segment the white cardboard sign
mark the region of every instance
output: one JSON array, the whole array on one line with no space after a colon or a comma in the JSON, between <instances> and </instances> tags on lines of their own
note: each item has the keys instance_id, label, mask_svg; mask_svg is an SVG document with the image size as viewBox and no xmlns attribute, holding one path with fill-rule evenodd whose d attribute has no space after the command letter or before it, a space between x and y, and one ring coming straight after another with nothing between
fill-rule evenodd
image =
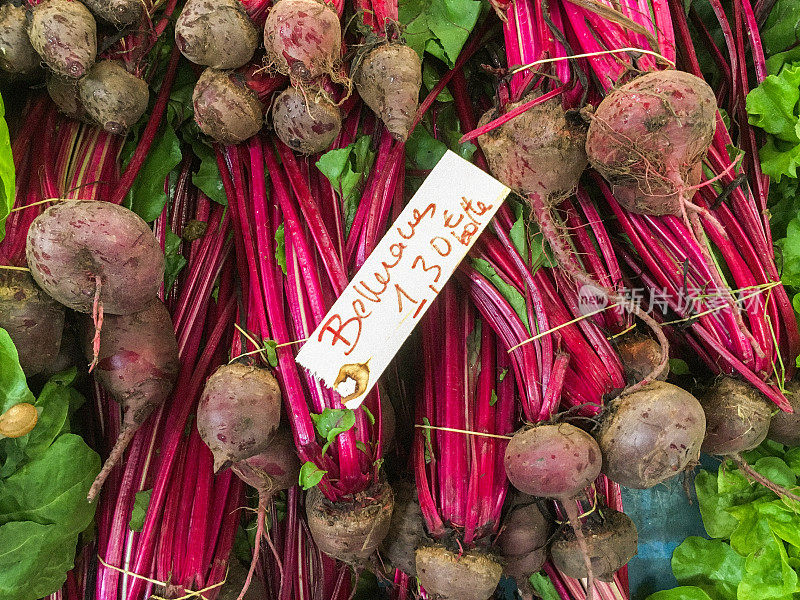
<instances>
[{"instance_id":1,"label":"white cardboard sign","mask_svg":"<svg viewBox=\"0 0 800 600\"><path fill-rule=\"evenodd\" d=\"M501 205L510 190L488 174L452 152L448 151L438 163L297 355L296 361L340 394L346 407L356 409L361 403Z\"/></svg>"}]
</instances>

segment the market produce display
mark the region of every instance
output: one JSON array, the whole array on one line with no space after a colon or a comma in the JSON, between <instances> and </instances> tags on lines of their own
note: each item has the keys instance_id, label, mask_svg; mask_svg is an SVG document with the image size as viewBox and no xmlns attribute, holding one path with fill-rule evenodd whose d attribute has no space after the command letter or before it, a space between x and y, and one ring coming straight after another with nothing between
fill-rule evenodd
<instances>
[{"instance_id":1,"label":"market produce display","mask_svg":"<svg viewBox=\"0 0 800 600\"><path fill-rule=\"evenodd\" d=\"M667 582L647 600L788 599L800 593L798 513L800 314L800 5L791 0L27 0L6 0L0 7L0 600L334 600L645 599L628 581L628 564L638 551L637 523L626 514L621 489L647 490L673 480L695 489L708 538L690 537L671 556L677 587ZM388 367L370 378L370 361L339 364L335 390L297 362L297 353L312 338L353 349L361 337L386 341ZM509 192L494 204L463 196L460 214L443 211L434 196L474 172ZM371 268L387 232L409 241L418 229L431 233L431 252L466 258L448 271L421 254L404 269L402 240ZM407 338L365 319L380 302L396 305L399 320L420 321ZM354 289L353 317L346 321L333 306ZM421 301L404 282L424 280L434 295Z\"/></svg>"}]
</instances>

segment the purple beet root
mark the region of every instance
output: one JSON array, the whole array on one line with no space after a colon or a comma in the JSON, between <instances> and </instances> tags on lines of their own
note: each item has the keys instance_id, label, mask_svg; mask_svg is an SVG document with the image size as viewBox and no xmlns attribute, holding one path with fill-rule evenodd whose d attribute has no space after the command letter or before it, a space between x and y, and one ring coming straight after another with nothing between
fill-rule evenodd
<instances>
[{"instance_id":1,"label":"purple beet root","mask_svg":"<svg viewBox=\"0 0 800 600\"><path fill-rule=\"evenodd\" d=\"M141 20L144 13L144 3L140 0L82 0L91 11L98 17L109 23L118 27L135 23Z\"/></svg>"},{"instance_id":2,"label":"purple beet root","mask_svg":"<svg viewBox=\"0 0 800 600\"><path fill-rule=\"evenodd\" d=\"M602 519L587 519L583 526L583 532L593 572L598 579L609 582L616 571L623 567L637 552L638 533L632 520L626 514L604 507ZM553 562L559 570L571 577L579 579L587 577L585 562L580 553L580 548L573 531L567 529L552 544L550 550Z\"/></svg>"},{"instance_id":3,"label":"purple beet root","mask_svg":"<svg viewBox=\"0 0 800 600\"><path fill-rule=\"evenodd\" d=\"M75 78L85 75L94 63L97 51L96 22L90 11L81 3L76 0L45 0L33 7L28 27L28 33L31 44L50 69L60 75Z\"/></svg>"},{"instance_id":4,"label":"purple beet root","mask_svg":"<svg viewBox=\"0 0 800 600\"><path fill-rule=\"evenodd\" d=\"M79 80L50 73L46 80L46 88L50 97L60 112L68 117L82 121L91 122L80 100L78 85Z\"/></svg>"},{"instance_id":5,"label":"purple beet root","mask_svg":"<svg viewBox=\"0 0 800 600\"><path fill-rule=\"evenodd\" d=\"M767 438L788 446L800 446L800 384L794 381L790 381L786 385L787 394L786 395L794 412L790 413L788 412L780 411L773 415L771 420Z\"/></svg>"},{"instance_id":6,"label":"purple beet root","mask_svg":"<svg viewBox=\"0 0 800 600\"><path fill-rule=\"evenodd\" d=\"M418 500L416 486L405 480L401 479L394 483L394 505L389 530L380 547L380 554L388 569L399 569L412 577L416 577L415 551L419 546L432 544L432 540L426 534L423 515Z\"/></svg>"},{"instance_id":7,"label":"purple beet root","mask_svg":"<svg viewBox=\"0 0 800 600\"><path fill-rule=\"evenodd\" d=\"M78 87L81 103L90 117L107 131L116 134L125 134L131 126L135 124L147 109L149 98L149 89L146 81L128 72L119 62L104 60L95 64L86 76L79 80Z\"/></svg>"},{"instance_id":8,"label":"purple beet root","mask_svg":"<svg viewBox=\"0 0 800 600\"><path fill-rule=\"evenodd\" d=\"M0 269L0 326L8 332L18 352L20 364L27 377L43 371L58 356L64 325L64 308L44 292L27 272Z\"/></svg>"},{"instance_id":9,"label":"purple beet root","mask_svg":"<svg viewBox=\"0 0 800 600\"><path fill-rule=\"evenodd\" d=\"M201 75L195 87L193 95L194 117L201 130L215 140L224 144L238 144L258 133L263 123L262 106L255 93L234 79L230 73L209 68Z\"/></svg>"},{"instance_id":10,"label":"purple beet root","mask_svg":"<svg viewBox=\"0 0 800 600\"><path fill-rule=\"evenodd\" d=\"M608 413L604 419L597 440L603 454L603 472L612 480L626 487L644 489L652 487L678 474L698 460L706 429L706 421L702 406L689 392L669 383L656 381L634 392L621 396L610 404Z\"/></svg>"},{"instance_id":11,"label":"purple beet root","mask_svg":"<svg viewBox=\"0 0 800 600\"><path fill-rule=\"evenodd\" d=\"M268 450L271 438L280 421L281 395L278 383L267 369L235 363L219 367L207 381L197 409L197 426L199 434L214 456L214 468L215 472Z\"/></svg>"},{"instance_id":12,"label":"purple beet root","mask_svg":"<svg viewBox=\"0 0 800 600\"><path fill-rule=\"evenodd\" d=\"M651 337L639 334L634 334L623 338L617 346L617 351L624 368L627 381L631 384L641 381L651 373L661 361L661 348L658 342ZM666 380L670 370L666 368L657 379Z\"/></svg>"},{"instance_id":13,"label":"purple beet root","mask_svg":"<svg viewBox=\"0 0 800 600\"><path fill-rule=\"evenodd\" d=\"M14 75L26 75L35 71L40 63L40 58L31 44L27 31L27 21L24 7L13 4L9 2L0 6L0 68Z\"/></svg>"},{"instance_id":14,"label":"purple beet root","mask_svg":"<svg viewBox=\"0 0 800 600\"><path fill-rule=\"evenodd\" d=\"M706 434L701 448L704 453L723 455L743 452L755 448L765 439L769 430L771 415L774 405L748 383L728 377L721 377L700 399L706 418Z\"/></svg>"},{"instance_id":15,"label":"purple beet root","mask_svg":"<svg viewBox=\"0 0 800 600\"><path fill-rule=\"evenodd\" d=\"M525 587L530 576L540 570L547 558L547 544L552 528L550 522L532 498L527 497L527 503L516 504L505 518L501 531L496 540L496 545L504 560L504 573L508 576L514 578L520 587Z\"/></svg>"},{"instance_id":16,"label":"purple beet root","mask_svg":"<svg viewBox=\"0 0 800 600\"><path fill-rule=\"evenodd\" d=\"M273 124L277 136L288 146L294 150L304 154L312 154L328 150L340 131L342 122L338 107L321 94L311 91L305 92L290 86L275 99L272 110Z\"/></svg>"},{"instance_id":17,"label":"purple beet root","mask_svg":"<svg viewBox=\"0 0 800 600\"><path fill-rule=\"evenodd\" d=\"M26 252L28 264L34 279L51 297L70 308L85 313L97 313L96 304L102 305L102 311L108 314L129 314L145 309L155 297L163 280L164 268L164 257L162 249L147 224L137 215L124 207L101 201L62 201L48 208L33 221L28 232Z\"/></svg>"},{"instance_id":18,"label":"purple beet root","mask_svg":"<svg viewBox=\"0 0 800 600\"><path fill-rule=\"evenodd\" d=\"M457 554L439 545L418 547L415 555L417 576L421 585L436 598L444 600L488 600L493 594L500 580L503 570L499 562L492 555L473 550Z\"/></svg>"},{"instance_id":19,"label":"purple beet root","mask_svg":"<svg viewBox=\"0 0 800 600\"><path fill-rule=\"evenodd\" d=\"M106 316L99 338L99 347L94 374L98 381L124 409L123 423L117 441L89 493L90 501L98 494L103 483L113 467L121 458L136 431L157 407L164 402L172 390L177 379L179 369L178 348L172 321L167 309L159 300L155 300L145 309L134 314ZM96 334L94 325L87 316L84 339L85 356L91 360L94 354L93 341Z\"/></svg>"},{"instance_id":20,"label":"purple beet root","mask_svg":"<svg viewBox=\"0 0 800 600\"><path fill-rule=\"evenodd\" d=\"M234 69L249 63L259 43L259 35L240 0L188 0L175 24L175 40L181 53L193 63L220 69Z\"/></svg>"}]
</instances>

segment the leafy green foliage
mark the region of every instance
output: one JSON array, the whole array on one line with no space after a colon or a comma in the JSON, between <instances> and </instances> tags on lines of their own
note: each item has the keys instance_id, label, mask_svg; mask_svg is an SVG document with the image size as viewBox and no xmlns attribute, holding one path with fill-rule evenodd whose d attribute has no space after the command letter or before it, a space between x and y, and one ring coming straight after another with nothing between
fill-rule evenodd
<instances>
[{"instance_id":1,"label":"leafy green foliage","mask_svg":"<svg viewBox=\"0 0 800 600\"><path fill-rule=\"evenodd\" d=\"M181 237L167 230L165 242L165 273L164 277L165 283L165 294L168 294L172 288L181 270L185 267L188 261L180 252Z\"/></svg>"},{"instance_id":2,"label":"leafy green foliage","mask_svg":"<svg viewBox=\"0 0 800 600\"><path fill-rule=\"evenodd\" d=\"M488 262L482 259L473 259L472 263L476 270L489 280L498 290L509 303L530 332L530 326L528 320L527 308L525 299L519 291L513 286L505 282Z\"/></svg>"},{"instance_id":3,"label":"leafy green foliage","mask_svg":"<svg viewBox=\"0 0 800 600\"><path fill-rule=\"evenodd\" d=\"M227 205L227 199L216 159L215 153L205 143L193 140L192 145L192 149L195 155L200 158L200 165L197 171L191 175L192 183L212 200L222 205Z\"/></svg>"},{"instance_id":4,"label":"leafy green foliage","mask_svg":"<svg viewBox=\"0 0 800 600\"><path fill-rule=\"evenodd\" d=\"M327 472L318 468L312 461L306 461L301 467L299 474L299 485L306 491L317 485L322 479Z\"/></svg>"},{"instance_id":5,"label":"leafy green foliage","mask_svg":"<svg viewBox=\"0 0 800 600\"><path fill-rule=\"evenodd\" d=\"M348 408L342 409L335 409L325 408L321 414L311 413L311 417L317 431L326 441L322 449L322 455L326 452L329 447L335 440L338 435L347 431L354 427L356 419L354 411Z\"/></svg>"},{"instance_id":6,"label":"leafy green foliage","mask_svg":"<svg viewBox=\"0 0 800 600\"><path fill-rule=\"evenodd\" d=\"M74 368L56 375L48 381L36 400L28 388L18 360L18 355L6 331L0 328L0 413L21 401L34 403L41 414L36 426L27 436L11 439L0 439L0 598L7 600L32 600L43 597L57 590L66 579L66 572L72 567L79 534L91 524L96 506L86 501L86 495L100 468L100 457L78 436L69 432L69 413L84 400L72 386L77 372Z\"/></svg>"},{"instance_id":7,"label":"leafy green foliage","mask_svg":"<svg viewBox=\"0 0 800 600\"><path fill-rule=\"evenodd\" d=\"M9 130L5 118L5 108L2 97L0 95L0 242L5 236L5 222L13 206L15 198L15 169L12 154Z\"/></svg>"},{"instance_id":8,"label":"leafy green foliage","mask_svg":"<svg viewBox=\"0 0 800 600\"><path fill-rule=\"evenodd\" d=\"M180 142L172 126L167 124L154 142L135 181L125 200L125 206L134 211L147 222L155 220L163 210L168 198L165 188L165 182L170 174L181 161L182 157Z\"/></svg>"},{"instance_id":9,"label":"leafy green foliage","mask_svg":"<svg viewBox=\"0 0 800 600\"><path fill-rule=\"evenodd\" d=\"M134 501L128 526L133 531L140 532L143 528L153 489L152 488L147 490L143 490L136 492Z\"/></svg>"},{"instance_id":10,"label":"leafy green foliage","mask_svg":"<svg viewBox=\"0 0 800 600\"><path fill-rule=\"evenodd\" d=\"M800 591L798 572L800 563L800 504L779 498L772 492L746 479L732 462L722 464L717 474L702 470L696 478L695 484L704 526L711 539L688 537L673 553L672 570L681 587L652 594L647 600L761 600L765 599L792 600ZM746 458L755 470L778 484L790 489L797 489L797 478L800 473L800 449L787 449L776 442L767 441L753 451L746 453Z\"/></svg>"},{"instance_id":11,"label":"leafy green foliage","mask_svg":"<svg viewBox=\"0 0 800 600\"><path fill-rule=\"evenodd\" d=\"M551 581L544 572L533 573L529 579L530 585L542 600L560 600L560 596Z\"/></svg>"},{"instance_id":12,"label":"leafy green foliage","mask_svg":"<svg viewBox=\"0 0 800 600\"><path fill-rule=\"evenodd\" d=\"M463 46L476 23L481 10L481 2L477 0L399 0L399 20L405 27L404 36L407 44L421 56L426 52L445 62L452 69Z\"/></svg>"},{"instance_id":13,"label":"leafy green foliage","mask_svg":"<svg viewBox=\"0 0 800 600\"><path fill-rule=\"evenodd\" d=\"M371 147L371 136L361 135L357 140L344 148L331 150L322 155L316 163L317 168L325 175L339 196L342 206L345 222L345 234L349 233L359 204L366 175L370 170L375 158L375 153Z\"/></svg>"},{"instance_id":14,"label":"leafy green foliage","mask_svg":"<svg viewBox=\"0 0 800 600\"><path fill-rule=\"evenodd\" d=\"M285 228L283 222L277 229L274 235L276 243L275 256L276 261L281 268L285 276L286 272L286 262L285 239Z\"/></svg>"},{"instance_id":15,"label":"leafy green foliage","mask_svg":"<svg viewBox=\"0 0 800 600\"><path fill-rule=\"evenodd\" d=\"M800 40L800 4L793 0L777 0L760 31L762 42L766 56L772 56L796 45Z\"/></svg>"}]
</instances>

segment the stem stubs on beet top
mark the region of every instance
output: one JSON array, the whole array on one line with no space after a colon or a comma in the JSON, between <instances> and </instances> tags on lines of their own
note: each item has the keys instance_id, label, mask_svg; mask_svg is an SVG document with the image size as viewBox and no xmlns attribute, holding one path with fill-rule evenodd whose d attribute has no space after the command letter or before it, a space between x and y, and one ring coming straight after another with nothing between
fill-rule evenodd
<instances>
[{"instance_id":1,"label":"stem stubs on beet top","mask_svg":"<svg viewBox=\"0 0 800 600\"><path fill-rule=\"evenodd\" d=\"M422 82L422 66L420 58L412 48L403 44L387 43L374 48L361 58L354 70L354 82L361 98L381 119L391 134L400 141L406 141L419 104L419 95Z\"/></svg>"},{"instance_id":2,"label":"stem stubs on beet top","mask_svg":"<svg viewBox=\"0 0 800 600\"><path fill-rule=\"evenodd\" d=\"M356 564L368 558L378 547L386 536L389 530L394 504L394 496L391 487L384 482L378 482L366 491L357 493L349 500L333 502L324 497L318 487L311 488L306 497L306 511L309 529L316 544L325 553L337 559L350 564Z\"/></svg>"},{"instance_id":3,"label":"stem stubs on beet top","mask_svg":"<svg viewBox=\"0 0 800 600\"><path fill-rule=\"evenodd\" d=\"M179 369L178 348L172 322L167 308L158 300L153 300L146 309L129 315L107 315L99 337L99 348L95 350L93 340L95 333L95 326L87 317L84 332L84 345L86 357L91 360L96 350L96 366L94 373L97 380L123 408L124 415L119 436L88 495L90 501L97 495L111 470L120 459L135 433L155 409L166 400L177 379Z\"/></svg>"}]
</instances>

